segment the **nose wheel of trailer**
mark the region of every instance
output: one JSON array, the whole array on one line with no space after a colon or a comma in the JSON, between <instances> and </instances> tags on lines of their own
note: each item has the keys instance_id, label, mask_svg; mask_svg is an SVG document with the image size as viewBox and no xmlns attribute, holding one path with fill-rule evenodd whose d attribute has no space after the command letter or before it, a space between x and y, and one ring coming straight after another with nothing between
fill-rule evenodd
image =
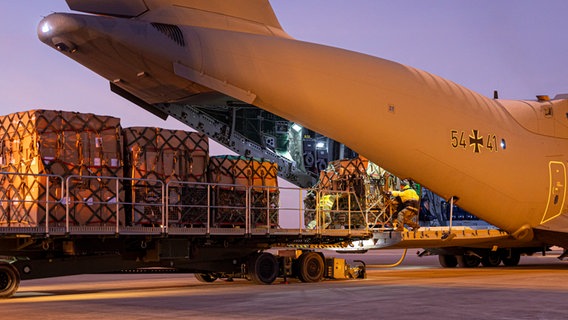
<instances>
[{"instance_id":1,"label":"nose wheel of trailer","mask_svg":"<svg viewBox=\"0 0 568 320\"><path fill-rule=\"evenodd\" d=\"M324 261L321 255L315 252L304 252L298 260L298 278L303 282L319 282L323 278L325 269Z\"/></svg>"},{"instance_id":2,"label":"nose wheel of trailer","mask_svg":"<svg viewBox=\"0 0 568 320\"><path fill-rule=\"evenodd\" d=\"M273 283L276 279L278 275L279 271L279 267L278 262L275 256L269 253L264 252L264 253L255 254L250 257L248 263L248 275L250 279L254 282L258 284L269 284Z\"/></svg>"},{"instance_id":3,"label":"nose wheel of trailer","mask_svg":"<svg viewBox=\"0 0 568 320\"><path fill-rule=\"evenodd\" d=\"M19 286L20 280L20 276L18 271L15 267L10 264L6 263L0 263L0 298L8 298L12 296L17 290Z\"/></svg>"}]
</instances>

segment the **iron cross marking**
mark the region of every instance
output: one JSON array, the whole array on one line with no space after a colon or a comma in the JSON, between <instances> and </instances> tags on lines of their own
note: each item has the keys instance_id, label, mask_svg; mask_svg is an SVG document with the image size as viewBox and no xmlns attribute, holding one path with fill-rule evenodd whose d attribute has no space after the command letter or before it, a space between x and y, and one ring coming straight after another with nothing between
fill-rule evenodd
<instances>
[{"instance_id":1,"label":"iron cross marking","mask_svg":"<svg viewBox=\"0 0 568 320\"><path fill-rule=\"evenodd\" d=\"M480 148L483 147L483 137L480 137L478 134L478 130L472 130L473 134L473 137L471 134L469 137L470 146L472 146L474 147L474 151L475 153L479 153L480 152Z\"/></svg>"}]
</instances>

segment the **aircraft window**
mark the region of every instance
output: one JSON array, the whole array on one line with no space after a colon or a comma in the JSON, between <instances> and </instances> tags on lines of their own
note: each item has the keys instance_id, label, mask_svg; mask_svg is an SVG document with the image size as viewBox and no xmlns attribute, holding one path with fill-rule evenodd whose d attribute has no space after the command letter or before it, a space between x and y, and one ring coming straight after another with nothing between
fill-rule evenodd
<instances>
[{"instance_id":1,"label":"aircraft window","mask_svg":"<svg viewBox=\"0 0 568 320\"><path fill-rule=\"evenodd\" d=\"M152 26L175 42L179 45L183 47L185 46L185 43L182 31L181 30L178 26L166 24L158 23L151 23Z\"/></svg>"},{"instance_id":2,"label":"aircraft window","mask_svg":"<svg viewBox=\"0 0 568 320\"><path fill-rule=\"evenodd\" d=\"M502 139L500 145L503 150L507 149L506 148L506 143L505 139Z\"/></svg>"}]
</instances>

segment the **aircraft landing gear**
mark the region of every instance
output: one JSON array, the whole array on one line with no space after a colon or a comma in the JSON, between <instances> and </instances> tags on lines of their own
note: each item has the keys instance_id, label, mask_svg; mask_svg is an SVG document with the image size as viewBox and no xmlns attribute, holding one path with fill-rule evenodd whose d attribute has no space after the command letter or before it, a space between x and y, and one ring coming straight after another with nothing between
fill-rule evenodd
<instances>
[{"instance_id":1,"label":"aircraft landing gear","mask_svg":"<svg viewBox=\"0 0 568 320\"><path fill-rule=\"evenodd\" d=\"M460 255L456 256L457 261L459 266L463 268L473 268L478 267L481 261L480 257L475 255L471 255L465 254L467 255Z\"/></svg>"},{"instance_id":2,"label":"aircraft landing gear","mask_svg":"<svg viewBox=\"0 0 568 320\"><path fill-rule=\"evenodd\" d=\"M505 266L516 266L519 264L521 255L519 251L513 250L509 250L511 251L504 252L504 253L501 257L502 261Z\"/></svg>"},{"instance_id":3,"label":"aircraft landing gear","mask_svg":"<svg viewBox=\"0 0 568 320\"><path fill-rule=\"evenodd\" d=\"M439 262L442 267L447 268L453 268L457 266L458 264L458 262L456 256L452 255L438 255Z\"/></svg>"},{"instance_id":4,"label":"aircraft landing gear","mask_svg":"<svg viewBox=\"0 0 568 320\"><path fill-rule=\"evenodd\" d=\"M486 249L464 248L454 248L451 250L439 250L434 253L438 255L440 265L445 268L450 268L458 266L465 268L475 268L481 264L485 267L497 267L502 264L507 267L511 267L519 265L521 256L522 254L531 255L539 250L543 248L531 247L525 248L500 248L496 250Z\"/></svg>"},{"instance_id":5,"label":"aircraft landing gear","mask_svg":"<svg viewBox=\"0 0 568 320\"><path fill-rule=\"evenodd\" d=\"M501 255L499 252L495 251L489 251L482 256L481 262L484 267L496 267L500 265L501 263Z\"/></svg>"}]
</instances>

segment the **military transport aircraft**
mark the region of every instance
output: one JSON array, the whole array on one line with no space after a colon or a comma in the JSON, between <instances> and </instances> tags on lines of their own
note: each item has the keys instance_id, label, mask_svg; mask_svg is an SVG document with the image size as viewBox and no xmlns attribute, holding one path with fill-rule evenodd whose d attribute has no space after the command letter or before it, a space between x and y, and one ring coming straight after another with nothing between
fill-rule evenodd
<instances>
[{"instance_id":1,"label":"military transport aircraft","mask_svg":"<svg viewBox=\"0 0 568 320\"><path fill-rule=\"evenodd\" d=\"M410 178L423 184L446 199L457 199L461 207L523 241L535 240L568 248L568 202L566 196L568 149L568 95L558 95L551 99L543 95L532 101L513 101L488 98L443 78L402 64L355 52L296 40L283 30L267 0L97 0L66 0L72 10L91 13L87 15L55 13L43 18L38 27L38 35L42 41L107 79L113 91L162 117L168 116L168 107L194 103L211 104L238 100L261 108L343 143L398 176Z\"/></svg>"}]
</instances>

